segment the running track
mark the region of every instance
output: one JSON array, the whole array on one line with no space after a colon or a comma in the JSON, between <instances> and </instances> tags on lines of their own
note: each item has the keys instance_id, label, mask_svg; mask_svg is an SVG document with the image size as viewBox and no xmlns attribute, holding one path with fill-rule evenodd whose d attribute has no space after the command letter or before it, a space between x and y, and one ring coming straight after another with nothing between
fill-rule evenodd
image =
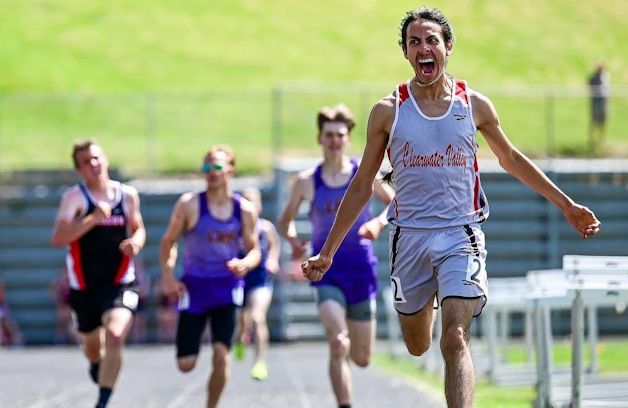
<instances>
[{"instance_id":1,"label":"running track","mask_svg":"<svg viewBox=\"0 0 628 408\"><path fill-rule=\"evenodd\" d=\"M301 343L286 345L274 345L269 352L269 380L259 383L249 377L250 361L232 363L232 375L221 401L221 408L295 408L332 408L336 406L327 376L327 351L325 343ZM0 408L93 407L98 389L88 378L86 361L77 348L72 347L0 349ZM197 368L189 374L182 374L175 370L173 345L152 347L130 347L126 349L123 371L108 408L203 408L205 403L205 385L208 377L211 351L205 345ZM404 381L370 367L365 370L352 366L355 408L406 407L422 406L440 408L445 406L442 400L419 385Z\"/></svg>"}]
</instances>

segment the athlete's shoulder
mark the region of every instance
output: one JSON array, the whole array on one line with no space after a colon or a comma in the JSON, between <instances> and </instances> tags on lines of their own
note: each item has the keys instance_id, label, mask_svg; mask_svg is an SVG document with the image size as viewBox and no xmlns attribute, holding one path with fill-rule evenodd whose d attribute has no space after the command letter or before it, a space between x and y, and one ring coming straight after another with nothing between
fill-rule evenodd
<instances>
[{"instance_id":1,"label":"athlete's shoulder","mask_svg":"<svg viewBox=\"0 0 628 408\"><path fill-rule=\"evenodd\" d=\"M121 183L121 187L122 191L123 199L126 200L125 203L134 203L134 204L139 202L139 194L136 188L132 186L125 184Z\"/></svg>"},{"instance_id":2,"label":"athlete's shoulder","mask_svg":"<svg viewBox=\"0 0 628 408\"><path fill-rule=\"evenodd\" d=\"M79 185L77 184L73 186L66 189L62 195L61 201L61 205L64 206L82 205L85 199L84 194Z\"/></svg>"},{"instance_id":3,"label":"athlete's shoulder","mask_svg":"<svg viewBox=\"0 0 628 408\"><path fill-rule=\"evenodd\" d=\"M475 90L467 87L466 90L467 93L469 98L471 99L474 106L478 104L486 104L491 103L490 99L483 94L478 91Z\"/></svg>"},{"instance_id":4,"label":"athlete's shoulder","mask_svg":"<svg viewBox=\"0 0 628 408\"><path fill-rule=\"evenodd\" d=\"M391 133L396 114L396 89L395 91L381 99L374 105L371 111L368 124L367 137L372 137L372 135L381 135L387 137L387 135Z\"/></svg>"},{"instance_id":5,"label":"athlete's shoulder","mask_svg":"<svg viewBox=\"0 0 628 408\"><path fill-rule=\"evenodd\" d=\"M272 231L276 229L274 225L270 220L263 218L260 217L259 219L260 229L261 229L265 232L267 232Z\"/></svg>"},{"instance_id":6,"label":"athlete's shoulder","mask_svg":"<svg viewBox=\"0 0 628 408\"><path fill-rule=\"evenodd\" d=\"M245 198L239 195L238 200L240 204L241 211L245 213L257 213L257 211L255 207L250 201Z\"/></svg>"},{"instance_id":7,"label":"athlete's shoulder","mask_svg":"<svg viewBox=\"0 0 628 408\"><path fill-rule=\"evenodd\" d=\"M59 205L58 220L70 221L76 218L79 214L84 213L87 209L87 199L81 190L78 184L67 189L63 194Z\"/></svg>"},{"instance_id":8,"label":"athlete's shoulder","mask_svg":"<svg viewBox=\"0 0 628 408\"><path fill-rule=\"evenodd\" d=\"M76 197L80 198L84 195L81 189L79 184L76 184L66 189L63 194L62 197L67 198Z\"/></svg>"},{"instance_id":9,"label":"athlete's shoulder","mask_svg":"<svg viewBox=\"0 0 628 408\"><path fill-rule=\"evenodd\" d=\"M134 196L138 196L139 194L136 188L127 184L121 183L120 183L123 193L127 195Z\"/></svg>"},{"instance_id":10,"label":"athlete's shoulder","mask_svg":"<svg viewBox=\"0 0 628 408\"><path fill-rule=\"evenodd\" d=\"M473 107L473 114L476 124L478 128L483 124L489 121L496 120L497 118L497 114L494 106L492 102L488 97L477 91L469 89L468 94Z\"/></svg>"},{"instance_id":11,"label":"athlete's shoulder","mask_svg":"<svg viewBox=\"0 0 628 408\"><path fill-rule=\"evenodd\" d=\"M184 208L189 208L198 205L198 201L197 198L199 194L198 192L186 192L181 195L177 201L176 206Z\"/></svg>"},{"instance_id":12,"label":"athlete's shoulder","mask_svg":"<svg viewBox=\"0 0 628 408\"><path fill-rule=\"evenodd\" d=\"M395 89L394 91L382 98L374 105L372 110L372 114L389 114L392 112L394 116L398 89Z\"/></svg>"},{"instance_id":13,"label":"athlete's shoulder","mask_svg":"<svg viewBox=\"0 0 628 408\"><path fill-rule=\"evenodd\" d=\"M313 167L306 169L299 172L296 177L296 182L299 183L306 183L311 181L313 177L317 167Z\"/></svg>"}]
</instances>

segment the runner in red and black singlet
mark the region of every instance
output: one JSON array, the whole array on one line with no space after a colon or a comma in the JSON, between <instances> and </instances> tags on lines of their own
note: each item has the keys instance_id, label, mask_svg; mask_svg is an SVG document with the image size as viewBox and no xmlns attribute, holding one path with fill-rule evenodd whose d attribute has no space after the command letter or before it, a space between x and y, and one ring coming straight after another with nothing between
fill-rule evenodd
<instances>
[{"instance_id":1,"label":"runner in red and black singlet","mask_svg":"<svg viewBox=\"0 0 628 408\"><path fill-rule=\"evenodd\" d=\"M134 266L132 257L121 252L119 246L128 237L127 226L127 217L123 196L123 184L112 181L111 183L115 190L115 197L110 216L104 219L81 237L71 243L66 261L72 289L78 291L89 291L103 289L131 283L135 280ZM96 200L89 191L85 183L81 183L76 186L82 194L86 204L85 216L93 214L98 205Z\"/></svg>"},{"instance_id":2,"label":"runner in red and black singlet","mask_svg":"<svg viewBox=\"0 0 628 408\"><path fill-rule=\"evenodd\" d=\"M83 182L67 190L62 198L52 234L53 246L69 246L66 260L70 285L70 305L76 317L80 337L87 357L91 364L90 375L93 381L99 384L100 390L96 408L104 408L107 404L121 367L122 350L138 304L139 296L133 285L135 279L133 258L144 246L146 235L139 207L139 195L135 189L110 179L108 173L108 160L101 147L93 140L75 142L73 147L72 156L77 174L83 178ZM101 329L105 331L105 353L101 356Z\"/></svg>"}]
</instances>

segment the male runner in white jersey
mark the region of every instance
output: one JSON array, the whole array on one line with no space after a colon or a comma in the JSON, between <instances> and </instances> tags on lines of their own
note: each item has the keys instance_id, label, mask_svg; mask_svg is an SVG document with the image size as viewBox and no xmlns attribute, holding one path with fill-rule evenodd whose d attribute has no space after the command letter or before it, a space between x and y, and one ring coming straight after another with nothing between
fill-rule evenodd
<instances>
[{"instance_id":1,"label":"male runner in white jersey","mask_svg":"<svg viewBox=\"0 0 628 408\"><path fill-rule=\"evenodd\" d=\"M145 244L146 234L140 210L139 195L134 188L109 179L108 160L102 148L93 139L74 143L72 155L76 171L85 181L67 190L62 198L52 234L52 242L54 246L68 245L67 266L71 286L70 305L76 316L81 341L86 356L91 364L90 374L93 381L99 384L100 392L96 408L104 408L107 404L121 367L123 347L140 297L132 285L135 279L133 259ZM101 328L105 331L105 355L101 357Z\"/></svg>"},{"instance_id":2,"label":"male runner in white jersey","mask_svg":"<svg viewBox=\"0 0 628 408\"><path fill-rule=\"evenodd\" d=\"M420 356L430 348L434 315L432 307L436 295L442 308L443 332L440 346L445 360L445 391L448 407L471 408L475 385L474 369L469 350L469 327L473 316L478 316L487 298L484 237L479 225L488 215L487 201L481 188L475 157L476 148L475 133L479 129L503 168L557 206L571 225L585 238L599 232L600 223L589 209L575 203L556 186L525 156L512 145L502 130L495 108L487 97L466 87L466 82L455 80L444 73L454 44L453 31L449 22L438 9L422 7L408 13L402 22L400 44L414 71L414 77L374 105L368 124L367 142L359 170L345 194L333 227L320 253L303 263L303 274L313 281L319 281L330 266L335 253L345 235L372 194L372 184L387 149L394 170L397 193L389 213L391 224L390 261L395 303L407 347L412 355Z\"/></svg>"}]
</instances>

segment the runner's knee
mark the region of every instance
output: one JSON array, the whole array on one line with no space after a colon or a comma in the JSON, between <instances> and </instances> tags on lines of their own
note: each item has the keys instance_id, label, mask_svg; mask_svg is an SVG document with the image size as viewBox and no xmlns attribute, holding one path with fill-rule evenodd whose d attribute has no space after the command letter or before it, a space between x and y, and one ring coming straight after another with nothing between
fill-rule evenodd
<instances>
[{"instance_id":1,"label":"runner's knee","mask_svg":"<svg viewBox=\"0 0 628 408\"><path fill-rule=\"evenodd\" d=\"M214 371L226 371L228 367L229 360L228 355L228 350L226 346L219 347L217 344L214 348L212 360L213 368Z\"/></svg>"},{"instance_id":2,"label":"runner's knee","mask_svg":"<svg viewBox=\"0 0 628 408\"><path fill-rule=\"evenodd\" d=\"M266 316L264 312L257 310L256 310L251 313L251 317L255 325L265 325L266 323Z\"/></svg>"},{"instance_id":3,"label":"runner's knee","mask_svg":"<svg viewBox=\"0 0 628 408\"><path fill-rule=\"evenodd\" d=\"M431 345L431 337L427 336L417 338L411 339L406 339L406 345L408 350L411 355L416 356L421 356L426 353L429 349Z\"/></svg>"},{"instance_id":4,"label":"runner's knee","mask_svg":"<svg viewBox=\"0 0 628 408\"><path fill-rule=\"evenodd\" d=\"M197 356L186 356L177 359L177 365L179 370L184 373L189 372L195 367L197 359Z\"/></svg>"},{"instance_id":5,"label":"runner's knee","mask_svg":"<svg viewBox=\"0 0 628 408\"><path fill-rule=\"evenodd\" d=\"M124 344L125 339L124 330L118 330L106 329L106 350L118 350L122 348Z\"/></svg>"},{"instance_id":6,"label":"runner's knee","mask_svg":"<svg viewBox=\"0 0 628 408\"><path fill-rule=\"evenodd\" d=\"M468 336L463 327L456 325L452 325L444 330L440 343L441 350L445 358L461 351L465 349L468 345Z\"/></svg>"},{"instance_id":7,"label":"runner's knee","mask_svg":"<svg viewBox=\"0 0 628 408\"><path fill-rule=\"evenodd\" d=\"M332 358L337 359L343 359L347 357L350 347L350 340L345 333L340 333L332 338L330 342L330 346L331 354Z\"/></svg>"},{"instance_id":8,"label":"runner's knee","mask_svg":"<svg viewBox=\"0 0 628 408\"><path fill-rule=\"evenodd\" d=\"M352 348L351 353L351 358L354 363L360 367L364 368L368 366L370 363L370 358L371 356L369 350L357 349L356 347L355 352Z\"/></svg>"}]
</instances>

